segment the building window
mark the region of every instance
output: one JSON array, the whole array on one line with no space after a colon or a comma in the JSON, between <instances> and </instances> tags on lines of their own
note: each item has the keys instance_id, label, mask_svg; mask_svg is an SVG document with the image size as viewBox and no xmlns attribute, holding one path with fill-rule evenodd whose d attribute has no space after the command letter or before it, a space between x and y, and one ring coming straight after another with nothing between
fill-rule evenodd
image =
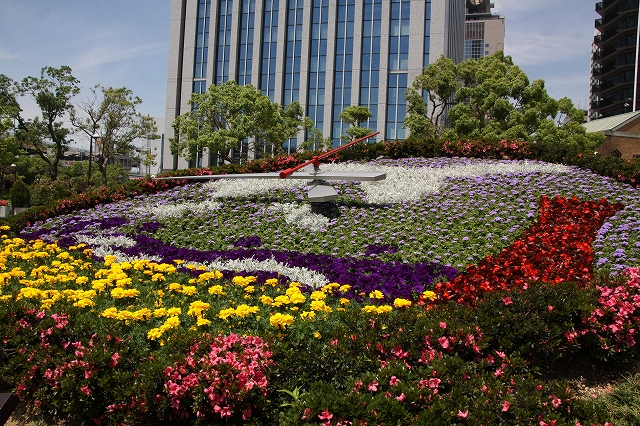
<instances>
[{"instance_id":1,"label":"building window","mask_svg":"<svg viewBox=\"0 0 640 426\"><path fill-rule=\"evenodd\" d=\"M275 96L275 82L276 66L277 44L279 0L266 0L264 5L263 28L262 51L260 78L260 90L273 101Z\"/></svg>"},{"instance_id":2,"label":"building window","mask_svg":"<svg viewBox=\"0 0 640 426\"><path fill-rule=\"evenodd\" d=\"M255 17L255 0L243 0L241 6L241 24L239 44L238 71L238 85L244 85L251 84L252 66Z\"/></svg>"},{"instance_id":3,"label":"building window","mask_svg":"<svg viewBox=\"0 0 640 426\"><path fill-rule=\"evenodd\" d=\"M610 156L617 158L621 158L622 157L622 153L618 149L614 149L610 154Z\"/></svg>"},{"instance_id":4,"label":"building window","mask_svg":"<svg viewBox=\"0 0 640 426\"><path fill-rule=\"evenodd\" d=\"M406 73L390 73L388 80L387 105L387 118L385 138L391 140L405 139L405 130L402 126L406 115L406 102L404 97L407 87L407 83L408 77Z\"/></svg>"},{"instance_id":5,"label":"building window","mask_svg":"<svg viewBox=\"0 0 640 426\"><path fill-rule=\"evenodd\" d=\"M391 7L389 49L389 70L408 70L409 43L410 13L410 0L391 0Z\"/></svg>"},{"instance_id":6,"label":"building window","mask_svg":"<svg viewBox=\"0 0 640 426\"><path fill-rule=\"evenodd\" d=\"M208 46L211 0L199 0L198 9L196 34L194 68L194 76L193 92L198 93L203 93L206 89L207 66Z\"/></svg>"},{"instance_id":7,"label":"building window","mask_svg":"<svg viewBox=\"0 0 640 426\"><path fill-rule=\"evenodd\" d=\"M324 114L326 71L327 49L329 0L313 0L313 4L311 26L309 69L309 77L307 115L314 123L315 127L322 130L324 125Z\"/></svg>"},{"instance_id":8,"label":"building window","mask_svg":"<svg viewBox=\"0 0 640 426\"><path fill-rule=\"evenodd\" d=\"M286 105L299 100L300 80L300 67L302 55L302 32L304 12L304 0L288 0L287 19L286 45L285 62L284 87L284 94L283 103ZM297 138L292 138L283 143L283 149L288 153L296 152L297 146Z\"/></svg>"},{"instance_id":9,"label":"building window","mask_svg":"<svg viewBox=\"0 0 640 426\"><path fill-rule=\"evenodd\" d=\"M381 41L382 13L382 0L364 0L364 6L363 27L362 48L360 93L359 104L367 107L373 115L365 126L375 130L377 129L378 104L379 92L380 47Z\"/></svg>"},{"instance_id":10,"label":"building window","mask_svg":"<svg viewBox=\"0 0 640 426\"><path fill-rule=\"evenodd\" d=\"M217 60L217 66L215 82L218 84L226 82L230 78L229 71L230 63L231 41L232 18L233 0L220 0L219 4L218 27Z\"/></svg>"},{"instance_id":11,"label":"building window","mask_svg":"<svg viewBox=\"0 0 640 426\"><path fill-rule=\"evenodd\" d=\"M431 0L426 0L425 5L425 15L424 38L424 51L423 66L426 67L429 65L430 61L429 55L430 49L430 38L431 4Z\"/></svg>"},{"instance_id":12,"label":"building window","mask_svg":"<svg viewBox=\"0 0 640 426\"><path fill-rule=\"evenodd\" d=\"M334 148L340 145L341 137L348 126L340 121L339 116L343 109L351 105L352 72L353 62L354 25L355 11L355 0L338 0L337 5L337 24L336 35L334 87L333 118L333 127L332 135Z\"/></svg>"}]
</instances>

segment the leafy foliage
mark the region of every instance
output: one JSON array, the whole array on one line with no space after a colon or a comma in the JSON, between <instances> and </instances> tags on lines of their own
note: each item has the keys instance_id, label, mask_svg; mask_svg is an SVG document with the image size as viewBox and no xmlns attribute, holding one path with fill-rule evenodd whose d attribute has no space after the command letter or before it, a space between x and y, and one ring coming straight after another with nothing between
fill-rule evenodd
<instances>
[{"instance_id":1,"label":"leafy foliage","mask_svg":"<svg viewBox=\"0 0 640 426\"><path fill-rule=\"evenodd\" d=\"M137 139L153 137L157 129L154 119L148 115L144 115L138 112L137 108L143 101L130 90L124 87L120 88L104 87L98 85L92 88L93 98L89 101L81 104L79 108L84 115L80 116L75 112L71 114L72 123L79 131L92 138L95 133L99 134L100 138L96 140L96 163L101 173L103 186L108 184L107 167L113 161L114 156L118 154L136 158L141 154L134 144Z\"/></svg>"},{"instance_id":2,"label":"leafy foliage","mask_svg":"<svg viewBox=\"0 0 640 426\"><path fill-rule=\"evenodd\" d=\"M19 85L19 93L31 96L40 109L42 117L25 120L18 115L18 129L16 136L27 150L37 155L48 164L50 180L57 180L59 162L67 151L70 141L69 137L71 130L65 126L65 119L73 108L71 99L80 92L79 82L72 74L72 69L66 65L59 68L47 67L42 68L40 78L32 77L25 77Z\"/></svg>"},{"instance_id":3,"label":"leafy foliage","mask_svg":"<svg viewBox=\"0 0 640 426\"><path fill-rule=\"evenodd\" d=\"M583 112L574 107L570 99L564 98L556 101L547 94L543 80L530 81L524 72L514 64L511 58L500 51L492 56L468 60L456 65L450 59L442 57L423 71L406 93L408 115L405 119L405 126L411 130L410 138L439 137L453 141L469 139L474 140L483 139L490 143L506 140L530 141L537 152L548 151L566 153L570 151L575 154L585 151L593 151L604 139L603 135L596 133L587 133L583 126ZM422 98L425 91L428 103ZM445 116L447 123L446 130L444 124Z\"/></svg>"},{"instance_id":4,"label":"leafy foliage","mask_svg":"<svg viewBox=\"0 0 640 426\"><path fill-rule=\"evenodd\" d=\"M211 85L205 94L193 93L189 103L192 110L180 116L174 121L173 126L177 133L176 138L171 141L171 151L192 160L198 151L206 148L223 161L233 162L230 150L240 147L241 142L250 137L250 151L280 153L282 141L292 138L303 128L310 128L312 123L304 117L302 108L298 102L294 102L283 108L251 85L239 86L233 80L217 85Z\"/></svg>"}]
</instances>

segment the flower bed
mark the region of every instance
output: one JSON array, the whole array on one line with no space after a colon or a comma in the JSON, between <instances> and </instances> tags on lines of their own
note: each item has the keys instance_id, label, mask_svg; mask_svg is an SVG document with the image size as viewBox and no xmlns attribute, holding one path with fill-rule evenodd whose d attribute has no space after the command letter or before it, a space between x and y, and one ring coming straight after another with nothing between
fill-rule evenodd
<instances>
[{"instance_id":1,"label":"flower bed","mask_svg":"<svg viewBox=\"0 0 640 426\"><path fill-rule=\"evenodd\" d=\"M639 198L631 187L569 167L534 162L458 159L381 160L365 166L334 166L385 170L389 178L379 185L335 183L341 197L335 202L307 209L302 186L281 181L275 189L254 181L199 183L56 217L30 227L18 238L4 236L0 261L1 380L50 413L71 414L105 424L224 422L231 424L549 424L604 424L609 414L592 400L577 397L564 382L546 378L545 371L576 356L602 360L636 357L635 333L640 305L637 265Z\"/></svg>"}]
</instances>

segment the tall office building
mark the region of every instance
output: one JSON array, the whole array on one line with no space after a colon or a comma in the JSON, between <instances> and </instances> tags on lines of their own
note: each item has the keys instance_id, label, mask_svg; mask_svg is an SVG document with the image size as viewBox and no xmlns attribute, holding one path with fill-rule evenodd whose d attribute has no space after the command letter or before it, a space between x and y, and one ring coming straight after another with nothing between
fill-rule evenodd
<instances>
[{"instance_id":1,"label":"tall office building","mask_svg":"<svg viewBox=\"0 0 640 426\"><path fill-rule=\"evenodd\" d=\"M325 137L331 137L337 147L346 127L337 117L345 107L356 105L367 106L373 115L366 126L381 132L377 139L402 139L407 136L402 126L406 111L404 92L423 68L443 55L459 62L463 59L464 47L465 0L172 0L171 36L170 42L165 133L170 139L174 134L171 124L176 116L188 111L188 101L193 92L204 93L210 85L234 80L240 85L251 84L278 104L286 105L297 100ZM216 165L216 156L204 151L191 163L170 154L166 148L164 170L196 166ZM293 152L306 136L302 133L296 138L283 142L284 151Z\"/></svg>"},{"instance_id":2,"label":"tall office building","mask_svg":"<svg viewBox=\"0 0 640 426\"><path fill-rule=\"evenodd\" d=\"M592 54L590 119L608 117L640 109L640 99L638 99L638 49L640 45L638 27L640 9L638 0L607 0L596 3L595 11L602 17L595 20L595 33Z\"/></svg>"},{"instance_id":3,"label":"tall office building","mask_svg":"<svg viewBox=\"0 0 640 426\"><path fill-rule=\"evenodd\" d=\"M505 18L495 14L493 14L491 10L495 5L488 0L466 0L465 48L464 55L465 60L471 58L478 59L484 56L490 56L500 50L504 50L505 26Z\"/></svg>"}]
</instances>

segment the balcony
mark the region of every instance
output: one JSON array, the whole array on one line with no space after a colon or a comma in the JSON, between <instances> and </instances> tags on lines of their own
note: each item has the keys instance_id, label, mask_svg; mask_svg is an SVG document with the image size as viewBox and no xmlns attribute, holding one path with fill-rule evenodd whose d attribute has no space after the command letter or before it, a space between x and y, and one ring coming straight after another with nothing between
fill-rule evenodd
<instances>
[{"instance_id":1,"label":"balcony","mask_svg":"<svg viewBox=\"0 0 640 426\"><path fill-rule=\"evenodd\" d=\"M602 27L603 23L603 18L600 18L595 20L595 28L599 28Z\"/></svg>"}]
</instances>

